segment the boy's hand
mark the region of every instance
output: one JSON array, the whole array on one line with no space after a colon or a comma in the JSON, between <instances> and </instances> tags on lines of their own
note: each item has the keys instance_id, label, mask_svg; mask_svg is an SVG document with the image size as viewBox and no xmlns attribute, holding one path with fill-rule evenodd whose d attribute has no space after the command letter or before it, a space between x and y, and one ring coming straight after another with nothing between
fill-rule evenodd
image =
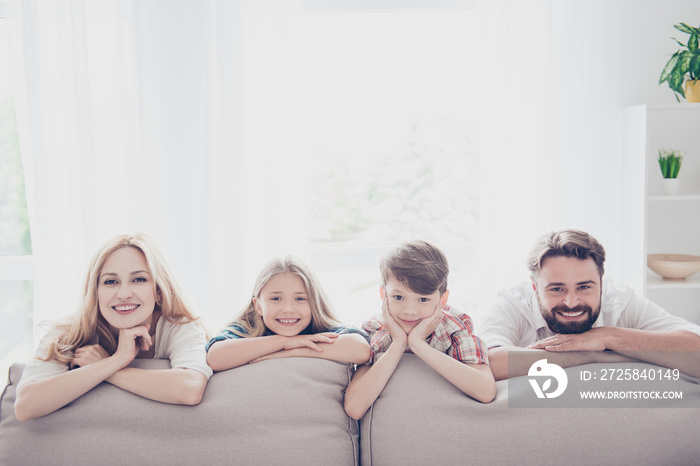
<instances>
[{"instance_id":1,"label":"boy's hand","mask_svg":"<svg viewBox=\"0 0 700 466\"><path fill-rule=\"evenodd\" d=\"M382 309L384 327L391 337L393 342L400 345L405 349L408 343L408 335L398 323L394 319L389 310L389 302L388 293L384 290Z\"/></svg>"},{"instance_id":2,"label":"boy's hand","mask_svg":"<svg viewBox=\"0 0 700 466\"><path fill-rule=\"evenodd\" d=\"M443 309L439 300L432 315L424 319L413 328L408 336L408 343L411 348L415 343L424 342L432 334L442 318Z\"/></svg>"}]
</instances>

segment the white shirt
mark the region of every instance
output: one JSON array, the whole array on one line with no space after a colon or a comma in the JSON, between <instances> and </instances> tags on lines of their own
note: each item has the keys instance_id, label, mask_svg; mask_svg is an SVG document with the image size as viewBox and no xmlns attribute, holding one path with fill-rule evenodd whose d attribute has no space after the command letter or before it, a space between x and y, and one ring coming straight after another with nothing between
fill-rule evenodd
<instances>
[{"instance_id":1,"label":"white shirt","mask_svg":"<svg viewBox=\"0 0 700 466\"><path fill-rule=\"evenodd\" d=\"M488 311L482 324L475 333L483 340L488 348L499 346L510 346L525 347L555 334L548 326L541 313L531 282L523 282L513 288L500 292L497 298ZM670 314L649 300L635 294L633 290L625 285L609 280L603 280L600 314L592 327L613 327L655 331L687 330L700 336L700 326Z\"/></svg>"},{"instance_id":2,"label":"white shirt","mask_svg":"<svg viewBox=\"0 0 700 466\"><path fill-rule=\"evenodd\" d=\"M161 317L156 324L155 341L155 350L154 359L169 359L173 368L186 368L196 370L204 374L208 379L213 372L206 362L206 356L205 345L207 341L206 333L202 326L195 322L180 324L174 324ZM21 379L18 384L17 389L26 383L54 376L69 370L69 366L52 359L47 361L35 358L46 358L49 345L57 337L57 330L52 330L41 341L33 359L24 368Z\"/></svg>"}]
</instances>

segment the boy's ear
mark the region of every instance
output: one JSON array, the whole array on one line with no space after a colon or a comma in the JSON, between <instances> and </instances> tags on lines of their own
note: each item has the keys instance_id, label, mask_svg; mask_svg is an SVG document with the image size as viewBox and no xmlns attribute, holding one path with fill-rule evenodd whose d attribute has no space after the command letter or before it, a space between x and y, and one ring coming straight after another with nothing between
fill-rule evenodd
<instances>
[{"instance_id":1,"label":"boy's ear","mask_svg":"<svg viewBox=\"0 0 700 466\"><path fill-rule=\"evenodd\" d=\"M440 299L440 303L443 308L447 305L448 298L449 294L449 290L447 290L441 295Z\"/></svg>"}]
</instances>

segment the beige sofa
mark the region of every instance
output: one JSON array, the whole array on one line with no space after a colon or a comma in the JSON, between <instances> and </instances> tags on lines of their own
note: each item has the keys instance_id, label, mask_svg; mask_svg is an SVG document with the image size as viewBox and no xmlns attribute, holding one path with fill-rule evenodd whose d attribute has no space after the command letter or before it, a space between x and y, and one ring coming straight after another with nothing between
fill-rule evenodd
<instances>
[{"instance_id":1,"label":"beige sofa","mask_svg":"<svg viewBox=\"0 0 700 466\"><path fill-rule=\"evenodd\" d=\"M359 424L346 417L342 407L343 392L351 376L351 366L317 359L297 358L269 360L213 375L201 404L193 407L167 405L142 398L105 383L59 411L39 419L21 423L13 416L14 388L21 375L23 365L13 365L0 405L0 465L116 465L165 464L318 465L531 464L535 465L558 464L700 464L700 408L700 385L684 380L678 382L684 391L686 407L607 408L603 407L575 408L509 408L509 392L523 394L531 390L527 377L499 382L497 399L487 406L466 397L414 355L406 354L380 398ZM139 367L166 368L169 362L160 360L137 361ZM581 368L569 368L570 381L578 375ZM581 366L595 371L595 365Z\"/></svg>"}]
</instances>

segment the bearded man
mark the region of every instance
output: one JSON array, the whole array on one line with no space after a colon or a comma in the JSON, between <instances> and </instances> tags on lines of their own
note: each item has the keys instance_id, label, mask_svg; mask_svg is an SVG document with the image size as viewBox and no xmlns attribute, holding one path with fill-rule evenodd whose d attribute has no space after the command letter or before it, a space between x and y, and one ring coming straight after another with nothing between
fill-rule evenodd
<instances>
[{"instance_id":1,"label":"bearded man","mask_svg":"<svg viewBox=\"0 0 700 466\"><path fill-rule=\"evenodd\" d=\"M677 369L693 377L700 377L700 326L669 313L624 285L610 280L603 280L605 253L603 246L590 234L576 230L563 230L546 234L537 241L528 258L531 280L501 293L488 312L483 324L475 333L487 344L490 365L496 380L526 374L531 364L540 359L547 358L549 362L565 367L595 362L616 362L636 360ZM508 367L508 351L518 351L518 367Z\"/></svg>"}]
</instances>

